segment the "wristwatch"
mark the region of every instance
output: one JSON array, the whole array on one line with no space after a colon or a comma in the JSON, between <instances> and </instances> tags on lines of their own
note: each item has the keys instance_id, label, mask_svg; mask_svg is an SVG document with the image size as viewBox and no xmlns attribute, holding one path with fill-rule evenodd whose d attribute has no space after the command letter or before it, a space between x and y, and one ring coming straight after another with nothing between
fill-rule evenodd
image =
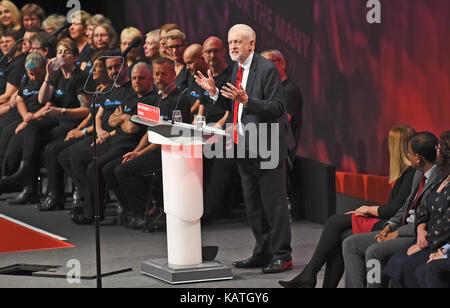
<instances>
[{"instance_id":1,"label":"wristwatch","mask_svg":"<svg viewBox=\"0 0 450 308\"><path fill-rule=\"evenodd\" d=\"M62 116L64 116L66 112L66 108L62 108L61 113Z\"/></svg>"},{"instance_id":2,"label":"wristwatch","mask_svg":"<svg viewBox=\"0 0 450 308\"><path fill-rule=\"evenodd\" d=\"M87 128L83 128L82 131L82 132L86 137L87 133Z\"/></svg>"}]
</instances>

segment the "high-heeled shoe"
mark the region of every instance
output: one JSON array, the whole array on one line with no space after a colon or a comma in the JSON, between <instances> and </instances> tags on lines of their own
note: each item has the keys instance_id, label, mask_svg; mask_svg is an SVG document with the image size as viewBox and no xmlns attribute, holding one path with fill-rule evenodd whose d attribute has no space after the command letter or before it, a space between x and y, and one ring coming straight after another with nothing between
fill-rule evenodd
<instances>
[{"instance_id":1,"label":"high-heeled shoe","mask_svg":"<svg viewBox=\"0 0 450 308\"><path fill-rule=\"evenodd\" d=\"M282 287L287 288L315 288L317 283L317 279L315 275L310 274L308 269L306 267L305 270L293 279L289 281L279 281L279 283Z\"/></svg>"}]
</instances>

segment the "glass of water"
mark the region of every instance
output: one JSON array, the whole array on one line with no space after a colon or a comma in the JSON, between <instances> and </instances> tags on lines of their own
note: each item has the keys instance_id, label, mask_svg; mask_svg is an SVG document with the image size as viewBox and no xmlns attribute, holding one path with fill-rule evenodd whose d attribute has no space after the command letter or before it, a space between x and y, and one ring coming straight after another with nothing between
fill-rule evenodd
<instances>
[{"instance_id":1,"label":"glass of water","mask_svg":"<svg viewBox=\"0 0 450 308\"><path fill-rule=\"evenodd\" d=\"M194 124L195 122L196 129L201 130L205 128L206 124L206 118L204 116L198 115L197 115L195 119L195 120Z\"/></svg>"},{"instance_id":2,"label":"glass of water","mask_svg":"<svg viewBox=\"0 0 450 308\"><path fill-rule=\"evenodd\" d=\"M180 123L182 122L182 115L181 110L175 110L174 112L173 110L172 116L172 120L175 124L175 122Z\"/></svg>"}]
</instances>

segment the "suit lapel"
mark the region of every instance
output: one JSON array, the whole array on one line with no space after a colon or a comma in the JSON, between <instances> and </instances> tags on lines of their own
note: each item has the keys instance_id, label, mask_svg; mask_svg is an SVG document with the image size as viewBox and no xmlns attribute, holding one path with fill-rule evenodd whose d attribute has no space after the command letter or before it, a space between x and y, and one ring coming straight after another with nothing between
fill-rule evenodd
<instances>
[{"instance_id":1,"label":"suit lapel","mask_svg":"<svg viewBox=\"0 0 450 308\"><path fill-rule=\"evenodd\" d=\"M255 53L253 57L248 78L247 80L246 89L245 88L247 95L251 96L250 95L250 94L252 91L254 83L256 78L257 72L257 65L258 55Z\"/></svg>"}]
</instances>

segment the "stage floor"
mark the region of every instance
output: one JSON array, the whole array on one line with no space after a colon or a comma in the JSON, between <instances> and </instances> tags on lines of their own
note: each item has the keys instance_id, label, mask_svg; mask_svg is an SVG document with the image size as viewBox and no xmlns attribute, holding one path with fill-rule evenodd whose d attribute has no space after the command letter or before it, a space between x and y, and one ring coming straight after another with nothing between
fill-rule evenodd
<instances>
[{"instance_id":1,"label":"stage floor","mask_svg":"<svg viewBox=\"0 0 450 308\"><path fill-rule=\"evenodd\" d=\"M304 221L292 223L292 238L294 270L280 274L262 275L260 270L233 269L233 280L186 284L173 286L140 273L141 263L148 260L166 257L166 232L146 233L130 230L120 226L112 225L106 219L101 228L101 240L102 274L129 269L133 270L103 278L102 283L105 288L266 288L279 288L277 280L289 280L301 271L311 256L324 226ZM80 283L70 284L64 276L72 269L66 266L70 260L79 260L82 277L96 276L96 264L94 226L77 226L71 223L66 211L59 211L47 213L41 213L36 210L34 205L18 206L10 206L6 204L5 195L2 195L0 201L0 214L4 215L67 239L67 243L76 246L72 248L9 253L0 254L0 269L8 266L20 264L57 266L53 273L59 272L64 278L51 278L27 276L0 275L0 288L96 288L96 280L81 279ZM231 266L233 261L248 258L251 254L254 242L251 231L244 219L216 221L202 229L203 246L213 245L221 247L216 260L225 265ZM318 277L318 286L322 286L323 270ZM2 237L9 234L1 234Z\"/></svg>"}]
</instances>

